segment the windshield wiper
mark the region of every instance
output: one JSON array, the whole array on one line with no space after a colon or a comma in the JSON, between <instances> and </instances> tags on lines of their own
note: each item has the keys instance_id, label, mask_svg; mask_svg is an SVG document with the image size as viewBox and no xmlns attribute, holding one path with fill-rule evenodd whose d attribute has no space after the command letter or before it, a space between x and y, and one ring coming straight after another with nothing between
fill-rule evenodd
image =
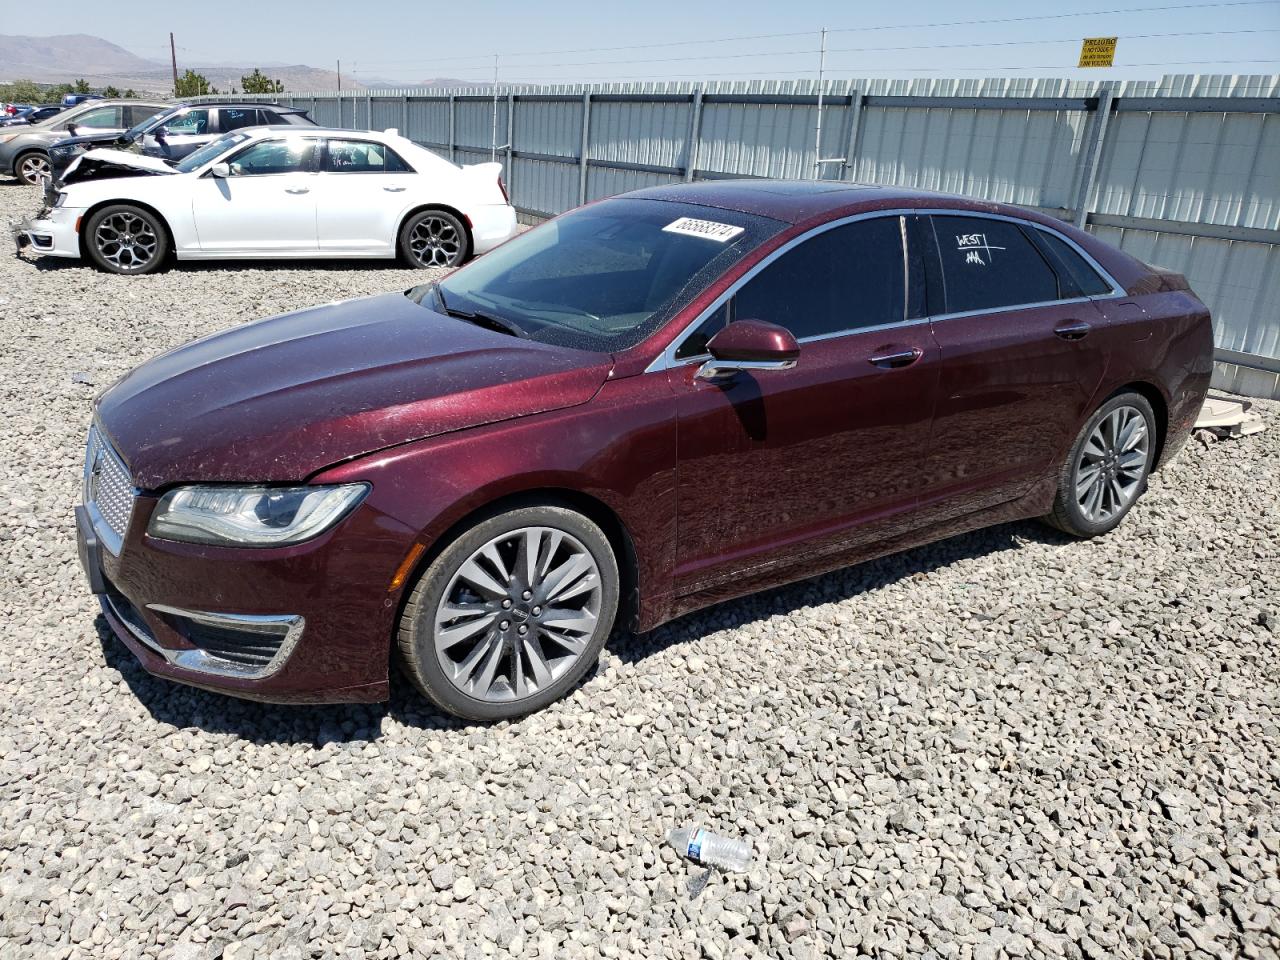
<instances>
[{"instance_id":1,"label":"windshield wiper","mask_svg":"<svg viewBox=\"0 0 1280 960\"><path fill-rule=\"evenodd\" d=\"M431 288L441 308L446 315L465 320L474 324L522 338L529 338L529 333L512 320L478 312L466 311L449 307L438 283Z\"/></svg>"}]
</instances>

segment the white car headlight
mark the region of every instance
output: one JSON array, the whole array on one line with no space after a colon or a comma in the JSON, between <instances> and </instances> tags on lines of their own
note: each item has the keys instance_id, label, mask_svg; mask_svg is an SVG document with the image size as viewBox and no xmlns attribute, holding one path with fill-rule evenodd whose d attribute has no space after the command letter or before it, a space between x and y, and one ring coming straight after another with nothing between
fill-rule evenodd
<instances>
[{"instance_id":1,"label":"white car headlight","mask_svg":"<svg viewBox=\"0 0 1280 960\"><path fill-rule=\"evenodd\" d=\"M370 488L366 483L340 485L283 487L251 486L236 487L199 485L179 487L164 495L152 516L148 531L151 536L171 540L229 546L255 547L288 545L315 537L334 525L363 499Z\"/></svg>"}]
</instances>

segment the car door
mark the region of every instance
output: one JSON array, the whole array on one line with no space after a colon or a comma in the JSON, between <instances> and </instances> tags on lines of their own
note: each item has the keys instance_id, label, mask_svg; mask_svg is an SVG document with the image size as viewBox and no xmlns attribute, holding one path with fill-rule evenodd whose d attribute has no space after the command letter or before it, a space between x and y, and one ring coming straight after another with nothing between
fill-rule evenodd
<instances>
[{"instance_id":1,"label":"car door","mask_svg":"<svg viewBox=\"0 0 1280 960\"><path fill-rule=\"evenodd\" d=\"M229 177L216 177L210 171L195 179L191 204L201 253L225 255L304 255L316 253L316 198L313 189L319 138L290 135L254 141L228 157Z\"/></svg>"},{"instance_id":2,"label":"car door","mask_svg":"<svg viewBox=\"0 0 1280 960\"><path fill-rule=\"evenodd\" d=\"M677 593L694 593L774 570L909 529L919 486L919 465L927 455L939 353L915 296L909 298L900 216L882 215L836 225L784 246L725 294L713 312L677 344L668 374L676 398L678 421ZM738 373L728 381L709 382L697 377L707 339L723 324L748 317L787 327L801 344L798 362L792 370Z\"/></svg>"},{"instance_id":3,"label":"car door","mask_svg":"<svg viewBox=\"0 0 1280 960\"><path fill-rule=\"evenodd\" d=\"M214 112L212 108L192 107L156 127L144 136L144 149L147 153L175 161L180 160L211 140L214 134Z\"/></svg>"},{"instance_id":4,"label":"car door","mask_svg":"<svg viewBox=\"0 0 1280 960\"><path fill-rule=\"evenodd\" d=\"M1008 218L936 213L915 223L929 246L930 299L933 333L941 352L940 378L931 452L923 470L926 486L923 512L939 521L1015 499L1028 492L1034 482L1053 473L1074 435L1105 370L1101 315L1090 298L1066 287L1029 232L1035 228Z\"/></svg>"},{"instance_id":5,"label":"car door","mask_svg":"<svg viewBox=\"0 0 1280 960\"><path fill-rule=\"evenodd\" d=\"M412 178L416 176L394 150L381 142L352 138L328 138L318 181L318 245L323 252L392 255L401 218L406 209Z\"/></svg>"}]
</instances>

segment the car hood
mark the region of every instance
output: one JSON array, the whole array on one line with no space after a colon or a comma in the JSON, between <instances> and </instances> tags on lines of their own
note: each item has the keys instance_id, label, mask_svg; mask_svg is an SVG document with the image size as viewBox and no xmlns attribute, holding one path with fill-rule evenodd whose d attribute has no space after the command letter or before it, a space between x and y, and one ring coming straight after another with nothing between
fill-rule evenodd
<instances>
[{"instance_id":1,"label":"car hood","mask_svg":"<svg viewBox=\"0 0 1280 960\"><path fill-rule=\"evenodd\" d=\"M104 133L84 135L69 137L59 140L51 146L58 147L66 147L70 146L89 147L95 144L110 144L125 141L123 133Z\"/></svg>"},{"instance_id":2,"label":"car hood","mask_svg":"<svg viewBox=\"0 0 1280 960\"><path fill-rule=\"evenodd\" d=\"M612 368L612 357L528 341L436 313L398 293L323 306L252 323L190 343L141 365L104 392L96 403L96 416L141 488L154 490L176 482L300 482L325 467L384 448L449 432L585 403L598 391Z\"/></svg>"},{"instance_id":3,"label":"car hood","mask_svg":"<svg viewBox=\"0 0 1280 960\"><path fill-rule=\"evenodd\" d=\"M115 168L151 174L177 174L176 169L161 159L121 150L107 149L92 149L78 156L68 167L63 177L65 181L79 171L94 168Z\"/></svg>"}]
</instances>

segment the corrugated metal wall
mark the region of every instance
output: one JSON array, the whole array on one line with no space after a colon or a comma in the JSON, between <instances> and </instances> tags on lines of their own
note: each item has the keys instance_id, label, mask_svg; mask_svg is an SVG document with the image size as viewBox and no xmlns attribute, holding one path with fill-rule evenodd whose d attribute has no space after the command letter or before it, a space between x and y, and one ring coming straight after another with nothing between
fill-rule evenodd
<instances>
[{"instance_id":1,"label":"corrugated metal wall","mask_svg":"<svg viewBox=\"0 0 1280 960\"><path fill-rule=\"evenodd\" d=\"M811 81L790 81L499 87L496 111L492 88L384 90L291 95L279 99L307 109L320 124L359 129L392 127L461 165L500 159L516 207L533 219L560 213L582 202L656 184L732 176L844 179L943 191L1030 206L1078 223L1139 258L1184 272L1214 313L1219 352L1217 384L1243 393L1280 396L1280 76L1171 76L1159 81L1089 83L1069 80L999 79L846 80L823 85L822 146L814 156L819 90Z\"/></svg>"}]
</instances>

